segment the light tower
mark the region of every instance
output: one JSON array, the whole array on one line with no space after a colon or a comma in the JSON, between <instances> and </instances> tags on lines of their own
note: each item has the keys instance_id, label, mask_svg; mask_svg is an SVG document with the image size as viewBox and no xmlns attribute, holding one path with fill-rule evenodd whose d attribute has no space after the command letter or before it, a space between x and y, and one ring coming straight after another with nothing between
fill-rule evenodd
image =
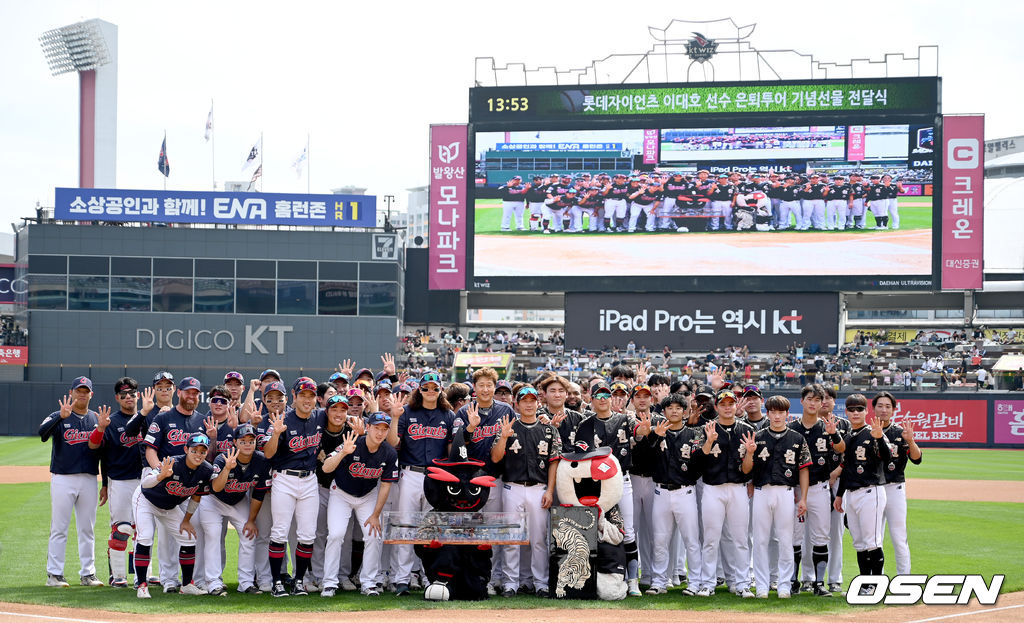
<instances>
[{"instance_id":1,"label":"light tower","mask_svg":"<svg viewBox=\"0 0 1024 623\"><path fill-rule=\"evenodd\" d=\"M116 188L117 58L117 26L98 19L94 19L47 31L39 37L45 58L54 76L76 71L80 78L79 187Z\"/></svg>"}]
</instances>

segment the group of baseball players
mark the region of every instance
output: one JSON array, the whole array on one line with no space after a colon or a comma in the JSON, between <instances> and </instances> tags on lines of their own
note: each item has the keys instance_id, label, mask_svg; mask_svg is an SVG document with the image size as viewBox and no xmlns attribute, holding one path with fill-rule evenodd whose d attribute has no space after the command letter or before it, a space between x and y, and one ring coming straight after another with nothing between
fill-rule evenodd
<instances>
[{"instance_id":1,"label":"group of baseball players","mask_svg":"<svg viewBox=\"0 0 1024 623\"><path fill-rule=\"evenodd\" d=\"M606 174L552 174L546 178L536 174L527 184L518 174L498 189L502 202L501 231L579 232L694 231L753 231L808 230L831 231L861 229L900 229L898 196L906 190L889 175L871 175L868 181L860 171L830 176L816 174L742 173L735 171L714 177L706 170L699 170L694 176L680 172L641 172ZM873 217L874 225L867 223L868 211Z\"/></svg>"},{"instance_id":2,"label":"group of baseball players","mask_svg":"<svg viewBox=\"0 0 1024 623\"><path fill-rule=\"evenodd\" d=\"M383 355L380 374L345 363L323 384L302 376L287 389L275 369L246 384L240 372L230 372L207 393L209 413L200 412L201 382L160 371L146 389L127 376L113 383L117 406L91 409L93 382L80 376L38 430L43 441L52 440L51 523L46 586L65 586L64 555L72 511L78 528L81 584L98 587L93 538L97 504L110 503L109 585L128 588L132 572L138 598L150 598L150 587L191 595L227 595L224 579L226 524L238 532L237 591L282 596L357 590L371 597L389 589L402 596L422 587L421 567L411 545L384 545L381 513L428 511L422 483L434 459L447 459L454 438L498 480L484 510L526 513L529 546L496 546L489 593L510 596L525 592L548 595L548 508L556 504L555 469L563 450L581 444L611 447L625 475L622 511L629 595L657 595L684 583L684 595L709 596L722 584L743 597L789 596L804 589L825 597L842 587L842 526L849 525L861 575L882 573L883 523L888 524L900 574L910 572L904 481L905 464L922 460L911 429L892 424L896 398L884 391L870 400L875 416L867 423L867 398L857 393L846 398L847 420L834 416L836 392L812 383L801 390L802 416L791 417L789 400L779 395L764 400L757 386L735 387L716 377L710 387L677 382L639 366L615 366L608 379L596 377L583 387L549 371L530 384L502 381L491 367L476 370L470 383L445 384L436 372L414 379L396 375L393 356ZM160 572L149 573L155 539Z\"/></svg>"}]
</instances>

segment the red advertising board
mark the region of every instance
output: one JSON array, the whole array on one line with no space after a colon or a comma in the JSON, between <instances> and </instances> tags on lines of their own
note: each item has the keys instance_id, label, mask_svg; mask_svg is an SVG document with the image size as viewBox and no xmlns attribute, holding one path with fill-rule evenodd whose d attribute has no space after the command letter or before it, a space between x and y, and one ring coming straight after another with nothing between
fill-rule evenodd
<instances>
[{"instance_id":1,"label":"red advertising board","mask_svg":"<svg viewBox=\"0 0 1024 623\"><path fill-rule=\"evenodd\" d=\"M942 208L942 244L941 287L945 290L981 289L983 284L983 267L984 135L984 116L943 116Z\"/></svg>"},{"instance_id":2,"label":"red advertising board","mask_svg":"<svg viewBox=\"0 0 1024 623\"><path fill-rule=\"evenodd\" d=\"M28 361L28 348L24 346L0 346L0 365L27 365Z\"/></svg>"},{"instance_id":3,"label":"red advertising board","mask_svg":"<svg viewBox=\"0 0 1024 623\"><path fill-rule=\"evenodd\" d=\"M466 125L431 125L430 132L431 166L429 192L429 265L428 285L430 290L460 290L466 287L466 230L468 193L466 181L468 156L468 129Z\"/></svg>"},{"instance_id":4,"label":"red advertising board","mask_svg":"<svg viewBox=\"0 0 1024 623\"><path fill-rule=\"evenodd\" d=\"M897 399L894 422L899 425L909 422L913 423L915 440L919 442L936 443L987 443L987 400L963 400L907 399Z\"/></svg>"}]
</instances>

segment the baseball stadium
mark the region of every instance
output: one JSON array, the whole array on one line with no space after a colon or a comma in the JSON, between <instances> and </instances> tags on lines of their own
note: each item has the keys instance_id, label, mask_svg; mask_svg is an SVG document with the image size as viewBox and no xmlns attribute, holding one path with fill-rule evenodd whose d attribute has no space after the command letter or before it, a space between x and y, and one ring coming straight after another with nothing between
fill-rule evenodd
<instances>
[{"instance_id":1,"label":"baseball stadium","mask_svg":"<svg viewBox=\"0 0 1024 623\"><path fill-rule=\"evenodd\" d=\"M264 177L264 135L245 152L242 183L216 177L212 101L206 127L213 184L171 187L167 132L156 161L161 184L118 184L117 124L133 127L134 112L118 111L118 79L142 80L139 21L124 11L127 27L95 18L55 28L49 14L37 42L52 74L78 77L78 181L46 180L49 198L17 218L0 249L0 621L157 622L183 616L244 616L255 621L474 622L482 618L552 622L583 614L599 623L653 616L665 621L947 621L1024 620L1024 223L1017 200L1024 177L1024 137L986 138L985 115L948 109L957 76L939 74L937 45L840 62L756 43L754 28L725 19L651 25L643 53L601 48L602 60L562 70L573 56L555 48L526 62L476 57L473 80L437 79L469 106L428 113L429 150L406 164L393 144L387 168L426 168L429 178L408 187L407 212L393 210L393 189L349 185L317 194L310 178L311 139L290 166L306 189ZM586 17L581 24L597 38L607 26Z\"/></svg>"}]
</instances>

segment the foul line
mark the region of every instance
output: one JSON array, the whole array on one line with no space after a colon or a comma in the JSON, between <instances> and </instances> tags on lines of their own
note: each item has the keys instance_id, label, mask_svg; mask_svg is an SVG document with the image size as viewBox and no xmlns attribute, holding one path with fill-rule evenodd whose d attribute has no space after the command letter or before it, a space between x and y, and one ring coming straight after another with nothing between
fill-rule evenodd
<instances>
[{"instance_id":1,"label":"foul line","mask_svg":"<svg viewBox=\"0 0 1024 623\"><path fill-rule=\"evenodd\" d=\"M994 608L962 613L940 616L931 618L921 619L909 622L907 623L924 623L974 615L1024 607L1024 603L1019 605L1016 605Z\"/></svg>"},{"instance_id":2,"label":"foul line","mask_svg":"<svg viewBox=\"0 0 1024 623\"><path fill-rule=\"evenodd\" d=\"M10 612L0 611L0 616L4 616L21 617L43 619L47 620L66 621L85 623L107 623L109 622L96 620L75 618L31 614Z\"/></svg>"}]
</instances>

